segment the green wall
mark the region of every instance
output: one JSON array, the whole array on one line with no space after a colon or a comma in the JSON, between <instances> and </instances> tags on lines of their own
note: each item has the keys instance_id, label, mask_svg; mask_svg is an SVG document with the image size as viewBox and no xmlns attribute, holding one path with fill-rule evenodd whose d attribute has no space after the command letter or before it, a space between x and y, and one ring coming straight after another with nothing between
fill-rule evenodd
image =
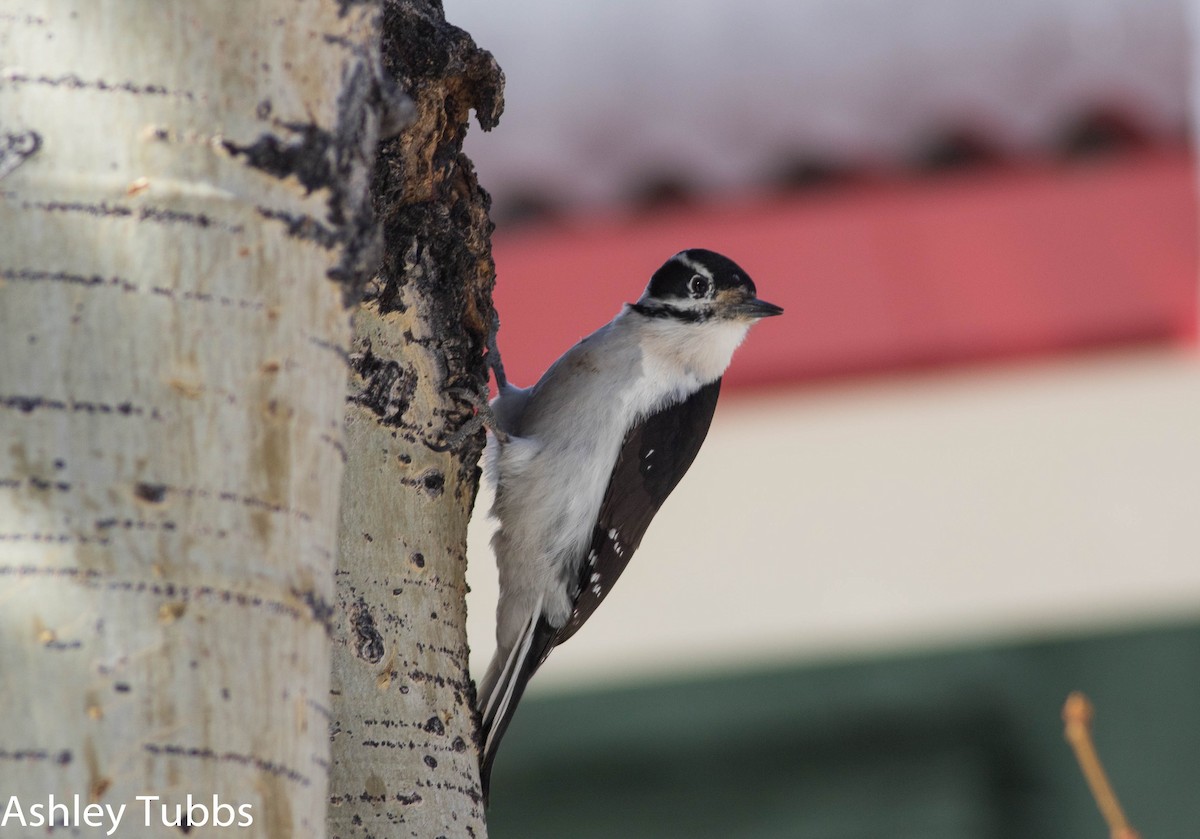
<instances>
[{"instance_id":1,"label":"green wall","mask_svg":"<svg viewBox=\"0 0 1200 839\"><path fill-rule=\"evenodd\" d=\"M1062 736L1061 705L1070 690L1084 690L1097 706L1096 741L1132 822L1149 839L1200 836L1200 625L1187 625L1043 642L884 658L616 690L523 702L497 760L491 791L490 830L493 839L552 837L804 837L808 839L1103 839L1108 835Z\"/></svg>"}]
</instances>

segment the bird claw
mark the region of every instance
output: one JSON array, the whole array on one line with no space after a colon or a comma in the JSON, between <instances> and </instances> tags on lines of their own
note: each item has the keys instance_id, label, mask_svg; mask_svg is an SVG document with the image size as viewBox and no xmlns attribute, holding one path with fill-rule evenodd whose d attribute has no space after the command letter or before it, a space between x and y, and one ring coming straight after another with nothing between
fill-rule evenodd
<instances>
[{"instance_id":1,"label":"bird claw","mask_svg":"<svg viewBox=\"0 0 1200 839\"><path fill-rule=\"evenodd\" d=\"M487 427L500 443L508 443L510 439L509 435L500 428L498 419L487 400L481 397L475 391L464 388L452 388L449 392L471 405L476 413L470 418L457 430L446 438L446 444L448 449L455 449L459 447L482 428Z\"/></svg>"}]
</instances>

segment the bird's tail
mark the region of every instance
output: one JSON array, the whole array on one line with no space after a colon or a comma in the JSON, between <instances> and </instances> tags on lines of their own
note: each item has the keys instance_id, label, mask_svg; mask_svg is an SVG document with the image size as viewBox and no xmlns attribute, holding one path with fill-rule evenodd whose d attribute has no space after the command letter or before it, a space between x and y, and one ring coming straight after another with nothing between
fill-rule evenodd
<instances>
[{"instance_id":1,"label":"bird's tail","mask_svg":"<svg viewBox=\"0 0 1200 839\"><path fill-rule=\"evenodd\" d=\"M538 603L512 647L506 651L502 649L498 650L484 678L479 694L482 746L480 766L481 782L485 805L488 801L491 769L500 742L530 679L549 654L558 631L542 618L540 597Z\"/></svg>"}]
</instances>

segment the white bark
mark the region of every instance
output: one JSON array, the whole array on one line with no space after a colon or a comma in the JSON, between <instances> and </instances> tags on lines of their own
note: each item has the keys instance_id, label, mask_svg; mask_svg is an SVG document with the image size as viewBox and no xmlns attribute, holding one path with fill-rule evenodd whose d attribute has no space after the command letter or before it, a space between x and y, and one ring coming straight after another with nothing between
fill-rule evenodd
<instances>
[{"instance_id":1,"label":"white bark","mask_svg":"<svg viewBox=\"0 0 1200 839\"><path fill-rule=\"evenodd\" d=\"M330 836L344 839L395 834L415 837L486 836L474 736L475 727L466 638L466 530L477 483L473 469L463 467L463 452L435 452L447 416L443 369L436 346L420 346L411 339L431 339L428 309L409 294L404 312L380 313L376 302L363 306L355 315L356 344L371 354L350 385L359 395L382 384L384 411L357 399L348 410L346 429L349 458L342 500L342 541L338 573L332 705L336 722L332 753ZM476 457L478 445L465 447ZM425 423L435 418L436 430Z\"/></svg>"},{"instance_id":2,"label":"white bark","mask_svg":"<svg viewBox=\"0 0 1200 839\"><path fill-rule=\"evenodd\" d=\"M465 627L466 529L478 481L476 466L483 434L447 451L446 438L461 426L471 410L453 388L469 388L485 394L482 350L490 321L490 293L494 279L486 198L460 148L472 108L484 129L494 125L502 106L502 74L489 53L479 49L465 33L446 22L439 3L428 0L384 0L381 55L390 77L414 100L414 120L398 138L382 146L375 175L375 205L384 238L384 260L355 318L346 438L348 461L342 496L342 525L334 620L330 835L342 839L378 837L485 837Z\"/></svg>"},{"instance_id":3,"label":"white bark","mask_svg":"<svg viewBox=\"0 0 1200 839\"><path fill-rule=\"evenodd\" d=\"M347 92L368 66L377 10L370 4L324 0L201 1L7 0L0 9L0 339L0 791L27 806L54 798L129 807L117 835L179 836L152 811L149 831L138 795L158 795L164 803L247 804L254 823L237 836L323 836L328 746L329 607L337 525L348 324L343 302L346 251L360 245L342 226L363 183L328 170L342 164Z\"/></svg>"}]
</instances>

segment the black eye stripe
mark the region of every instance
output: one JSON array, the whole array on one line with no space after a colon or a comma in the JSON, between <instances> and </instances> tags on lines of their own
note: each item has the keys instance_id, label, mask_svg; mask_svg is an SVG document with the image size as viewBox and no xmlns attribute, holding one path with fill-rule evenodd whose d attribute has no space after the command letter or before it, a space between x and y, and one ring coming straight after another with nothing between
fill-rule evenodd
<instances>
[{"instance_id":1,"label":"black eye stripe","mask_svg":"<svg viewBox=\"0 0 1200 839\"><path fill-rule=\"evenodd\" d=\"M630 305L631 309L641 315L651 318L671 319L682 322L693 323L704 323L715 317L711 307L691 309L683 309L667 304L658 303L654 304L646 304L639 303Z\"/></svg>"}]
</instances>

